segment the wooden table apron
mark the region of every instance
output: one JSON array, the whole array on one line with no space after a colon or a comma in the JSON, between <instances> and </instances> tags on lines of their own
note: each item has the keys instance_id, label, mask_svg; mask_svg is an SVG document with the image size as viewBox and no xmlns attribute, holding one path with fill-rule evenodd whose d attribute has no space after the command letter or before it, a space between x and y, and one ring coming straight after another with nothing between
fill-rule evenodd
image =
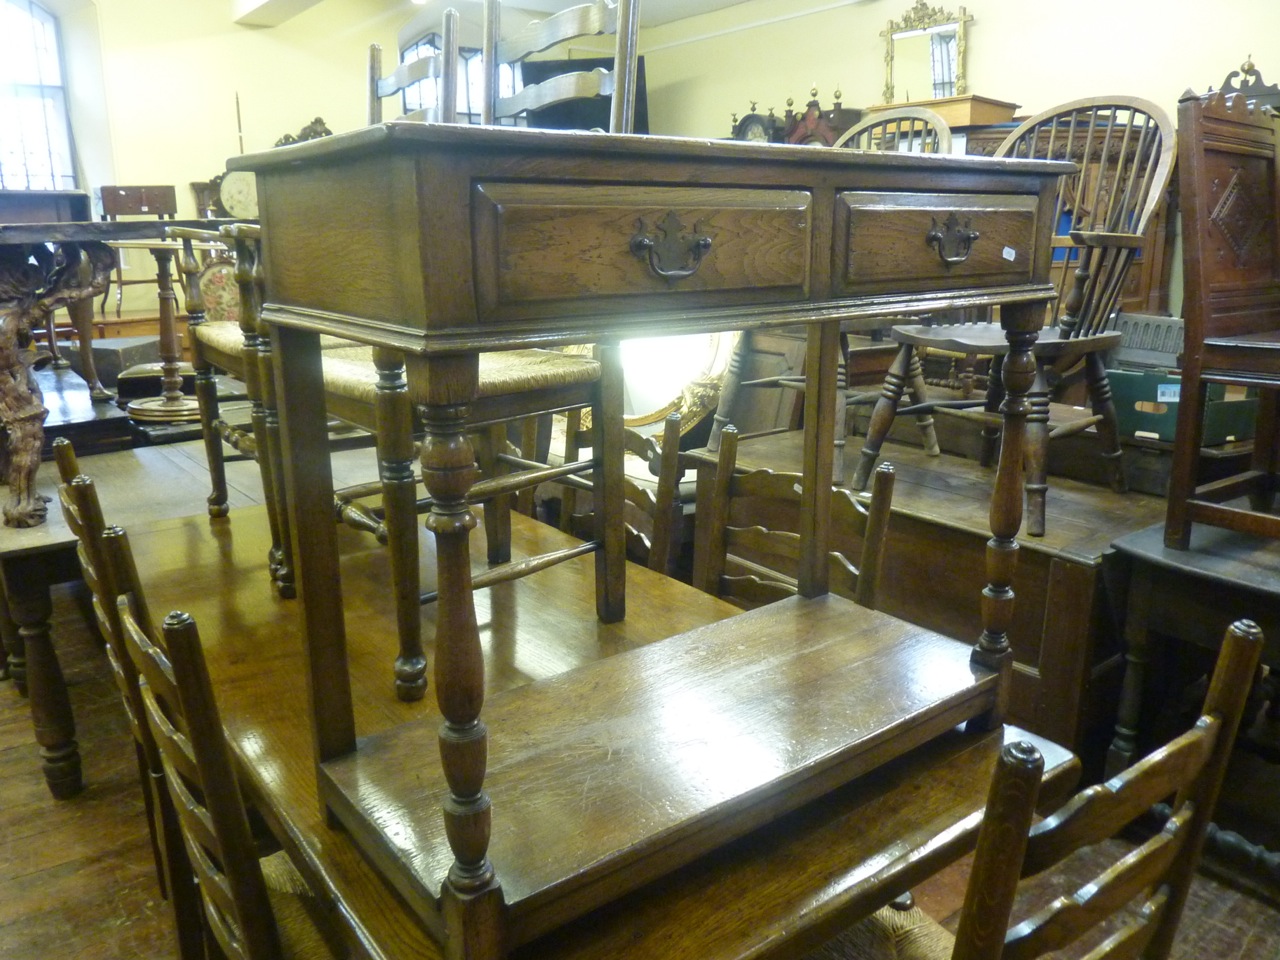
<instances>
[{"instance_id":1,"label":"wooden table apron","mask_svg":"<svg viewBox=\"0 0 1280 960\"><path fill-rule=\"evenodd\" d=\"M436 650L436 690L445 722L441 743L459 756L483 747L483 669L470 584L466 502L474 458L463 426L477 386L477 351L809 323L802 593L813 598L826 592L825 558L838 328L840 320L999 304L1012 349L1006 362L1005 442L993 500L984 624L973 659L995 669L1007 664L1011 589L1021 515L1021 443L1034 364L1029 352L1054 291L1048 280L1051 205L1057 177L1074 169L1065 163L860 153L785 146L395 122L228 162L257 173L266 285L264 316L272 330L298 582L309 649L308 678L316 756L324 763L356 749L325 428L318 336L332 334L399 351L406 357L409 396L424 408L428 434L421 465L434 505L426 525L436 533L440 582ZM454 818L488 817L476 782L454 790ZM623 564L620 542L596 556L606 584ZM623 615L624 596L604 590L597 607L606 620ZM621 462L602 465L604 502L621 486ZM971 251L962 248L966 227L979 232Z\"/></svg>"}]
</instances>

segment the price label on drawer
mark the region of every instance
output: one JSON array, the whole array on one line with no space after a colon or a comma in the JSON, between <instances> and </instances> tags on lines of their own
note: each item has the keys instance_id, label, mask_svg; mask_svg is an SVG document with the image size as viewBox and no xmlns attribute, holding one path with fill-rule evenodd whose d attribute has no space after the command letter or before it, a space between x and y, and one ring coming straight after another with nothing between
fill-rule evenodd
<instances>
[{"instance_id":1,"label":"price label on drawer","mask_svg":"<svg viewBox=\"0 0 1280 960\"><path fill-rule=\"evenodd\" d=\"M1180 398L1180 383L1162 383L1157 386L1157 396L1156 398L1158 403L1177 403Z\"/></svg>"},{"instance_id":2,"label":"price label on drawer","mask_svg":"<svg viewBox=\"0 0 1280 960\"><path fill-rule=\"evenodd\" d=\"M1002 251L1002 255L1005 260L1012 262L1016 260L1016 251L1012 247L1004 246Z\"/></svg>"}]
</instances>

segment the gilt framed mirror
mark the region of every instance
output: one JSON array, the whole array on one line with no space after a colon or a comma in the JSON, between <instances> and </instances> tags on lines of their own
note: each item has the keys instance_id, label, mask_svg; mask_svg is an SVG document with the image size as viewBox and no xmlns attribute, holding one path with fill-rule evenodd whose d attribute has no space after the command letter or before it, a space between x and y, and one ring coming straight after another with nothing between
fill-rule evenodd
<instances>
[{"instance_id":1,"label":"gilt framed mirror","mask_svg":"<svg viewBox=\"0 0 1280 960\"><path fill-rule=\"evenodd\" d=\"M960 96L967 92L965 65L967 41L967 24L973 19L962 5L955 14L940 7L931 7L923 0L917 0L899 20L891 20L882 35L886 39L884 103L910 102Z\"/></svg>"}]
</instances>

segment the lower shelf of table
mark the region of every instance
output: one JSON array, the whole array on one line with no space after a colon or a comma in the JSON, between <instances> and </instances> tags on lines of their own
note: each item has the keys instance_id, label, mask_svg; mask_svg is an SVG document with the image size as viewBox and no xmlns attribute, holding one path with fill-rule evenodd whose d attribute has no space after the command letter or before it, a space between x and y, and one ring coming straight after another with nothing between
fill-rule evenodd
<instances>
[{"instance_id":1,"label":"lower shelf of table","mask_svg":"<svg viewBox=\"0 0 1280 960\"><path fill-rule=\"evenodd\" d=\"M801 806L995 706L996 674L970 664L970 646L832 596L784 601L491 697L482 714L491 734L486 789L494 803L490 856L503 889L510 945L525 943ZM440 934L439 887L452 862L440 810L448 792L440 775L435 723L415 722L361 740L357 752L321 765L320 797L428 927Z\"/></svg>"}]
</instances>

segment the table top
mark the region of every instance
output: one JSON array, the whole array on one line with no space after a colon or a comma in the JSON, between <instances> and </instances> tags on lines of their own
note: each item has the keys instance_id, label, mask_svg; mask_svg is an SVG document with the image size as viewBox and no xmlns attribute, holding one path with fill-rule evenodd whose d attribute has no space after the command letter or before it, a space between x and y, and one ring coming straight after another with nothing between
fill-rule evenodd
<instances>
[{"instance_id":1,"label":"table top","mask_svg":"<svg viewBox=\"0 0 1280 960\"><path fill-rule=\"evenodd\" d=\"M1164 570L1184 573L1231 590L1247 589L1275 598L1280 596L1280 540L1250 535L1199 523L1193 525L1189 550L1177 550L1164 545L1164 523L1162 522L1114 540L1113 547L1122 554Z\"/></svg>"},{"instance_id":2,"label":"table top","mask_svg":"<svg viewBox=\"0 0 1280 960\"><path fill-rule=\"evenodd\" d=\"M176 220L145 219L141 220L93 221L74 221L43 223L0 224L0 245L57 242L81 242L163 238L169 227L182 227L217 230L220 225L241 222L234 220L208 220L198 219Z\"/></svg>"},{"instance_id":3,"label":"table top","mask_svg":"<svg viewBox=\"0 0 1280 960\"><path fill-rule=\"evenodd\" d=\"M670 935L678 930L706 960L739 955L742 947L765 948L787 937L822 938L968 850L975 836L996 751L1003 740L1030 736L1011 728L991 734L946 733L919 749L789 815L774 829L761 830L529 946L531 957L614 958L623 942L630 958L669 957ZM200 629L223 720L241 763L246 786L309 881L329 899L358 955L374 957L441 956L422 921L344 830L328 827L321 816L309 739L299 604L275 597L263 562L269 542L263 507L235 509L225 521L194 517L134 525L129 533L152 609L190 611ZM476 597L491 690L517 692L524 685L626 650L660 654L665 645L648 646L670 630L690 628L739 613L721 601L639 567L629 570L632 592L675 620L639 616L606 626L595 619L590 558L583 557L534 576L482 592ZM366 629L351 632L350 659L359 733L365 737L412 722L432 731L441 719L432 699L404 704L392 696L390 662L391 605L384 591L354 590L346 616ZM356 586L387 582L387 552L364 534L342 530L342 577ZM557 530L513 516L513 548L519 556L567 540ZM1078 768L1069 752L1031 736L1045 753L1055 798L1071 786ZM726 931L723 911L745 906L761 922ZM682 709L672 712L672 721L693 736L702 728ZM425 770L439 763L432 751L421 758Z\"/></svg>"}]
</instances>

